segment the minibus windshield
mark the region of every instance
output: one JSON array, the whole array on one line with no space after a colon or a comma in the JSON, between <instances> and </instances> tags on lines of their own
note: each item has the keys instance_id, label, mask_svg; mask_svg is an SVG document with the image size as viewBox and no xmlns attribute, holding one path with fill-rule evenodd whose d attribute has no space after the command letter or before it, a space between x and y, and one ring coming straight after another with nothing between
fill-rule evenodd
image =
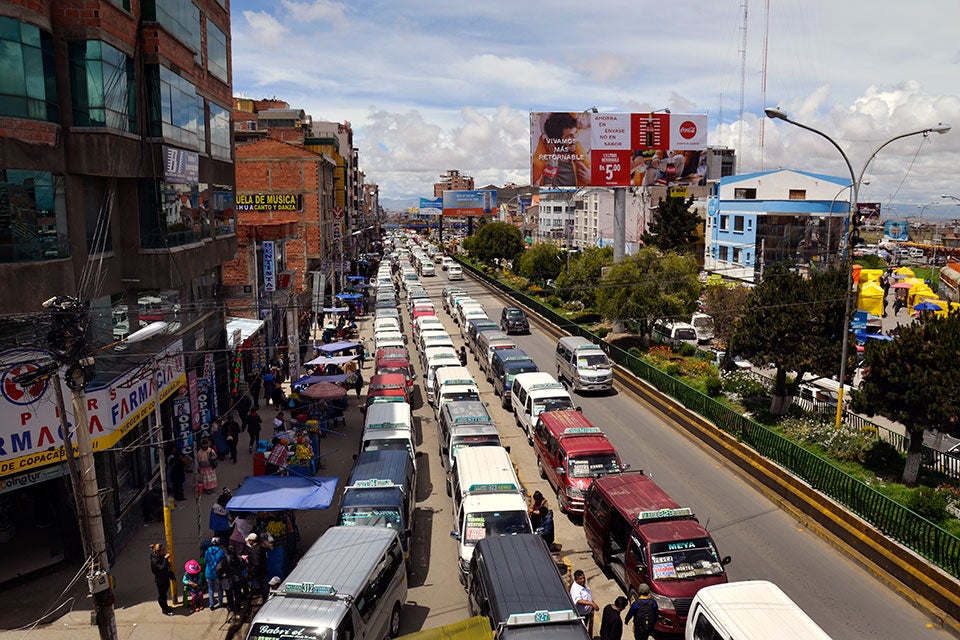
<instances>
[{"instance_id":1,"label":"minibus windshield","mask_svg":"<svg viewBox=\"0 0 960 640\"><path fill-rule=\"evenodd\" d=\"M651 543L650 550L653 578L660 581L667 580L691 580L704 576L713 576L722 574L724 570L714 544L710 538L695 538L693 539Z\"/></svg>"}]
</instances>

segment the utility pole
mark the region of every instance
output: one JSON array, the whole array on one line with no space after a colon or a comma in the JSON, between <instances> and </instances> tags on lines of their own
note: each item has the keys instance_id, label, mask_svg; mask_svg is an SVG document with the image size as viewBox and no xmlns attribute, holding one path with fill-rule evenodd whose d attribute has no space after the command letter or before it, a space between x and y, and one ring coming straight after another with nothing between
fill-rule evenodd
<instances>
[{"instance_id":1,"label":"utility pole","mask_svg":"<svg viewBox=\"0 0 960 640\"><path fill-rule=\"evenodd\" d=\"M169 554L170 565L176 567L174 552L174 542L172 524L171 503L167 488L166 465L166 448L163 434L161 408L158 359L153 356L151 370L155 406L154 407L155 427L159 435L160 461L160 479L163 508L163 517L166 547ZM170 580L172 598L174 603L178 602L177 580Z\"/></svg>"}]
</instances>

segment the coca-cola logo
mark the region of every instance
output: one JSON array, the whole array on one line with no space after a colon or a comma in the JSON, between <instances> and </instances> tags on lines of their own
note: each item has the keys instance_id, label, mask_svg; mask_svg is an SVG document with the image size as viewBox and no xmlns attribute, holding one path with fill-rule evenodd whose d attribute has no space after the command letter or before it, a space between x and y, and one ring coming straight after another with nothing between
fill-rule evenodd
<instances>
[{"instance_id":1,"label":"coca-cola logo","mask_svg":"<svg viewBox=\"0 0 960 640\"><path fill-rule=\"evenodd\" d=\"M695 123L691 121L685 121L680 125L679 130L680 135L685 139L689 140L697 136L697 127Z\"/></svg>"}]
</instances>

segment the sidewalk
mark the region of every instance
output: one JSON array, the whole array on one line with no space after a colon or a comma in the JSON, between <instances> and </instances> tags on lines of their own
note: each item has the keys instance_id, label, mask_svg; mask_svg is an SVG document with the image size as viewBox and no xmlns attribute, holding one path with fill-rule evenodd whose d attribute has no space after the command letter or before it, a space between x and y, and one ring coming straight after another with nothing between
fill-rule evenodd
<instances>
[{"instance_id":1,"label":"sidewalk","mask_svg":"<svg viewBox=\"0 0 960 640\"><path fill-rule=\"evenodd\" d=\"M117 637L124 640L192 639L242 637L240 624L228 623L228 611L224 608L193 613L187 608L177 606L175 616L164 616L156 601L156 592L149 564L149 545L164 541L163 521L142 526L120 552L111 571L115 584ZM49 575L5 591L4 599L8 604L0 609L0 639L41 638L45 640L82 640L99 638L84 573L70 586L81 565L78 561ZM178 502L171 514L174 539L174 571L182 578L184 562L198 555L200 541L211 538L208 522L210 509L224 486L235 490L247 475L253 475L253 455L247 451L248 436L243 432L238 449L238 462L220 461L217 468L218 488L209 495L201 494L199 501L191 491L194 474L187 475L187 500ZM362 425L362 418L355 396L351 391L344 437L330 434L321 441L322 476L338 476L341 486L353 463L352 457ZM301 536L299 548L302 553L336 518L335 510L297 513L297 521ZM262 438L272 433L275 410L260 401L260 414L264 422ZM370 378L369 363L363 376ZM29 632L27 626L38 624ZM289 381L283 385L289 391Z\"/></svg>"}]
</instances>

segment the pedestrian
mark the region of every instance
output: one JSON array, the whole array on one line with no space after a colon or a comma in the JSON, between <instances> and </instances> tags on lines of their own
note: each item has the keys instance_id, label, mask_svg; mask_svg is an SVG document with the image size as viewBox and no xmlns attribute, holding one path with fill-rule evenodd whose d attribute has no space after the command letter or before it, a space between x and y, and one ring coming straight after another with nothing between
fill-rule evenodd
<instances>
[{"instance_id":1,"label":"pedestrian","mask_svg":"<svg viewBox=\"0 0 960 640\"><path fill-rule=\"evenodd\" d=\"M361 395L361 391L364 383L362 373L359 369L356 373L356 377L354 382L354 386L358 399L359 399Z\"/></svg>"},{"instance_id":2,"label":"pedestrian","mask_svg":"<svg viewBox=\"0 0 960 640\"><path fill-rule=\"evenodd\" d=\"M894 316L897 316L899 312L904 306L903 299L898 295L895 300L893 305L894 311Z\"/></svg>"},{"instance_id":3,"label":"pedestrian","mask_svg":"<svg viewBox=\"0 0 960 640\"><path fill-rule=\"evenodd\" d=\"M217 456L212 447L209 439L203 439L200 448L196 453L197 467L198 474L197 478L197 482L204 493L209 494L218 486L217 476L215 471L217 463Z\"/></svg>"},{"instance_id":4,"label":"pedestrian","mask_svg":"<svg viewBox=\"0 0 960 640\"><path fill-rule=\"evenodd\" d=\"M236 404L236 408L241 426L245 428L247 417L252 408L252 404L249 395L245 393L242 393Z\"/></svg>"},{"instance_id":5,"label":"pedestrian","mask_svg":"<svg viewBox=\"0 0 960 640\"><path fill-rule=\"evenodd\" d=\"M360 367L361 369L364 368L367 355L365 341L361 340L359 345L357 349L359 357Z\"/></svg>"},{"instance_id":6,"label":"pedestrian","mask_svg":"<svg viewBox=\"0 0 960 640\"><path fill-rule=\"evenodd\" d=\"M623 627L623 623L620 616L622 611L628 606L628 600L622 596L618 596L615 600L613 604L609 604L604 607L601 620L599 640L621 640Z\"/></svg>"},{"instance_id":7,"label":"pedestrian","mask_svg":"<svg viewBox=\"0 0 960 640\"><path fill-rule=\"evenodd\" d=\"M244 574L246 569L243 559L238 554L233 546L228 546L225 553L225 568L224 575L221 579L225 592L228 609L233 615L242 615L245 590L245 584L246 578Z\"/></svg>"},{"instance_id":8,"label":"pedestrian","mask_svg":"<svg viewBox=\"0 0 960 640\"><path fill-rule=\"evenodd\" d=\"M278 412L273 421L274 429L274 436L278 438L282 438L286 437L287 427L287 420L283 411L278 411Z\"/></svg>"},{"instance_id":9,"label":"pedestrian","mask_svg":"<svg viewBox=\"0 0 960 640\"><path fill-rule=\"evenodd\" d=\"M282 387L280 384L276 384L273 389L272 396L272 400L275 407L281 408L286 405L286 398Z\"/></svg>"},{"instance_id":10,"label":"pedestrian","mask_svg":"<svg viewBox=\"0 0 960 640\"><path fill-rule=\"evenodd\" d=\"M171 581L177 580L170 564L170 554L166 550L163 544L156 543L150 546L151 552L150 562L157 592L157 600L164 615L173 615L174 612L167 602Z\"/></svg>"},{"instance_id":11,"label":"pedestrian","mask_svg":"<svg viewBox=\"0 0 960 640\"><path fill-rule=\"evenodd\" d=\"M343 374L351 374L356 372L359 368L358 362L355 360L349 360L343 364L342 368Z\"/></svg>"},{"instance_id":12,"label":"pedestrian","mask_svg":"<svg viewBox=\"0 0 960 640\"><path fill-rule=\"evenodd\" d=\"M248 451L252 454L259 440L262 427L262 420L258 414L257 408L252 408L248 417L246 426L249 436L249 446Z\"/></svg>"},{"instance_id":13,"label":"pedestrian","mask_svg":"<svg viewBox=\"0 0 960 640\"><path fill-rule=\"evenodd\" d=\"M641 583L638 588L639 598L630 606L624 621L628 625L633 620L634 628L633 632L635 640L647 640L653 631L658 619L658 605L651 595L649 586L645 583Z\"/></svg>"},{"instance_id":14,"label":"pedestrian","mask_svg":"<svg viewBox=\"0 0 960 640\"><path fill-rule=\"evenodd\" d=\"M227 418L221 428L223 434L227 445L229 455L233 463L237 464L237 447L241 431L241 427L235 418L233 413L229 412Z\"/></svg>"},{"instance_id":15,"label":"pedestrian","mask_svg":"<svg viewBox=\"0 0 960 640\"><path fill-rule=\"evenodd\" d=\"M204 608L203 594L204 590L204 577L199 562L195 559L191 559L186 562L184 566L185 573L182 580L184 593L184 604L190 606L193 612L198 612Z\"/></svg>"},{"instance_id":16,"label":"pedestrian","mask_svg":"<svg viewBox=\"0 0 960 640\"><path fill-rule=\"evenodd\" d=\"M256 372L249 384L249 390L253 409L259 409L259 399L262 383L262 376L260 372Z\"/></svg>"},{"instance_id":17,"label":"pedestrian","mask_svg":"<svg viewBox=\"0 0 960 640\"><path fill-rule=\"evenodd\" d=\"M266 475L277 475L285 469L288 456L287 441L274 436L272 441L273 445L269 455L266 460L265 467Z\"/></svg>"},{"instance_id":18,"label":"pedestrian","mask_svg":"<svg viewBox=\"0 0 960 640\"><path fill-rule=\"evenodd\" d=\"M555 537L554 530L554 520L552 510L545 506L541 510L542 518L534 532L544 540L548 547L552 552Z\"/></svg>"},{"instance_id":19,"label":"pedestrian","mask_svg":"<svg viewBox=\"0 0 960 640\"><path fill-rule=\"evenodd\" d=\"M218 460L225 460L229 455L229 450L228 443L226 439L226 435L223 429L224 420L222 417L218 417L211 426L212 430L212 439L215 451L216 451Z\"/></svg>"},{"instance_id":20,"label":"pedestrian","mask_svg":"<svg viewBox=\"0 0 960 640\"><path fill-rule=\"evenodd\" d=\"M466 347L463 345L461 345L458 352L460 364L462 366L467 366L467 356Z\"/></svg>"},{"instance_id":21,"label":"pedestrian","mask_svg":"<svg viewBox=\"0 0 960 640\"><path fill-rule=\"evenodd\" d=\"M184 493L184 487L186 479L186 470L183 459L183 455L181 451L177 449L175 443L171 443L167 460L167 474L175 501L182 501L186 499Z\"/></svg>"},{"instance_id":22,"label":"pedestrian","mask_svg":"<svg viewBox=\"0 0 960 640\"><path fill-rule=\"evenodd\" d=\"M248 592L251 598L258 593L261 597L262 602L266 602L269 590L269 585L266 578L267 561L266 554L266 549L260 541L257 533L252 532L246 536L247 550L248 578L249 590Z\"/></svg>"},{"instance_id":23,"label":"pedestrian","mask_svg":"<svg viewBox=\"0 0 960 640\"><path fill-rule=\"evenodd\" d=\"M263 376L263 394L266 405L269 406L274 396L274 392L276 384L276 377L272 369L267 369Z\"/></svg>"},{"instance_id":24,"label":"pedestrian","mask_svg":"<svg viewBox=\"0 0 960 640\"><path fill-rule=\"evenodd\" d=\"M593 600L592 594L590 589L587 585L585 573L581 570L574 571L574 581L570 589L570 597L578 613L583 619L588 632L588 637L593 638L593 628L594 614L601 608Z\"/></svg>"},{"instance_id":25,"label":"pedestrian","mask_svg":"<svg viewBox=\"0 0 960 640\"><path fill-rule=\"evenodd\" d=\"M533 501L529 509L529 515L532 527L535 531L539 526L544 514L544 510L548 508L544 495L538 490L533 493Z\"/></svg>"},{"instance_id":26,"label":"pedestrian","mask_svg":"<svg viewBox=\"0 0 960 640\"><path fill-rule=\"evenodd\" d=\"M225 603L224 589L221 580L221 575L225 575L226 571L225 562L226 554L221 545L221 538L213 537L210 545L204 553L204 571L207 587L209 606L211 611Z\"/></svg>"},{"instance_id":27,"label":"pedestrian","mask_svg":"<svg viewBox=\"0 0 960 640\"><path fill-rule=\"evenodd\" d=\"M229 515L226 506L230 499L231 495L228 489L224 490L214 503L211 508L209 516L209 527L213 533L213 536L222 540L228 539L232 530Z\"/></svg>"}]
</instances>

